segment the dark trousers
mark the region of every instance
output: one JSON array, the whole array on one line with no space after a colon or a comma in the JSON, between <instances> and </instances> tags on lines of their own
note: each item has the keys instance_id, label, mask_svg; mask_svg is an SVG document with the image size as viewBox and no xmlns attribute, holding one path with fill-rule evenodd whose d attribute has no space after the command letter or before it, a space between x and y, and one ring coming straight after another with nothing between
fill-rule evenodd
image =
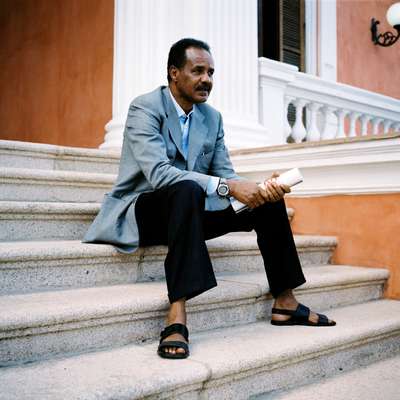
<instances>
[{"instance_id":1,"label":"dark trousers","mask_svg":"<svg viewBox=\"0 0 400 400\"><path fill-rule=\"evenodd\" d=\"M165 261L165 272L169 299L171 303L182 298L190 299L217 285L205 240L220 236L230 232L247 231L255 230L257 234L257 241L263 260L271 293L275 298L286 289L292 289L304 283L305 280L299 260L289 222L284 201L273 203L267 203L253 210L236 214L231 206L221 211L204 211L206 193L195 181L185 180L150 193L141 193L136 204L136 216L139 230L140 246L146 246L163 244L168 246L168 252Z\"/></svg>"}]
</instances>

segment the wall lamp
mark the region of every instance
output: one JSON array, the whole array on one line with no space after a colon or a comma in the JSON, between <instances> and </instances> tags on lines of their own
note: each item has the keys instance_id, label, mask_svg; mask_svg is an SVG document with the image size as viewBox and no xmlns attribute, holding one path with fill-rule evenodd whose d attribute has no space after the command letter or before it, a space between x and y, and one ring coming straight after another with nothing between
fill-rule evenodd
<instances>
[{"instance_id":1,"label":"wall lamp","mask_svg":"<svg viewBox=\"0 0 400 400\"><path fill-rule=\"evenodd\" d=\"M396 35L389 31L382 34L378 34L378 29L377 25L381 22L372 18L371 22L371 26L372 40L374 44L386 47L393 45L400 37L400 1L390 6L387 12L386 17L389 24L397 31L397 35Z\"/></svg>"}]
</instances>

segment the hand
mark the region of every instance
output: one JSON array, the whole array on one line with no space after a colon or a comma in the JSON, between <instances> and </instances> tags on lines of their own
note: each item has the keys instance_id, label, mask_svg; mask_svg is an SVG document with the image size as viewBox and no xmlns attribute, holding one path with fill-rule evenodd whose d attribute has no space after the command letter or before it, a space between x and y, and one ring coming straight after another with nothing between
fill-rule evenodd
<instances>
[{"instance_id":1,"label":"hand","mask_svg":"<svg viewBox=\"0 0 400 400\"><path fill-rule=\"evenodd\" d=\"M232 196L252 209L260 206L266 202L269 198L266 191L261 187L255 183L250 181L244 180L228 180L227 182L229 187L230 193Z\"/></svg>"},{"instance_id":2,"label":"hand","mask_svg":"<svg viewBox=\"0 0 400 400\"><path fill-rule=\"evenodd\" d=\"M279 173L275 172L274 172L271 177L272 178L266 179L264 183L265 190L268 196L268 201L270 202L274 202L278 201L282 199L286 193L290 193L291 190L289 186L281 184L276 183L276 178L279 177Z\"/></svg>"}]
</instances>

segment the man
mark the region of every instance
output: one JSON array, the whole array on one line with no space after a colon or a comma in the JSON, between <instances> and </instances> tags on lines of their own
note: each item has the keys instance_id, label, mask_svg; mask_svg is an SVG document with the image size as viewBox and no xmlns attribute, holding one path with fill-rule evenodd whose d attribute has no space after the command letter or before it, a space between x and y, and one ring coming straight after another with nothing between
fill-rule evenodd
<instances>
[{"instance_id":1,"label":"man","mask_svg":"<svg viewBox=\"0 0 400 400\"><path fill-rule=\"evenodd\" d=\"M110 194L106 195L100 212L85 237L86 242L111 243L122 252L134 252L138 247L160 244L168 245L168 253L165 260L165 270L170 308L167 317L167 326L161 334L158 355L167 358L186 358L189 354L185 305L186 301L217 285L205 240L235 231L256 231L258 244L263 258L271 292L275 299L271 323L278 325L296 325L330 326L336 323L298 304L291 290L305 282L290 227L283 198L290 190L287 186L278 184L272 179L265 181L265 191L255 183L241 178L235 174L226 149L221 115L205 103L212 88L214 65L209 46L204 42L193 39L182 39L171 47L168 60L168 87L161 87L134 100L130 106L126 123L118 179ZM230 204L230 196L250 206L248 210L236 215Z\"/></svg>"}]
</instances>

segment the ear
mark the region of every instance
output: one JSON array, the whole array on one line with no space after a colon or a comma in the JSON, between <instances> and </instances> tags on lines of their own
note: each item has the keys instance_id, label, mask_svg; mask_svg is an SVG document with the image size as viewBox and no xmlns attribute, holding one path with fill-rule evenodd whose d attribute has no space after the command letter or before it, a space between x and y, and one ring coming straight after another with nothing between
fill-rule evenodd
<instances>
[{"instance_id":1,"label":"ear","mask_svg":"<svg viewBox=\"0 0 400 400\"><path fill-rule=\"evenodd\" d=\"M176 82L179 74L179 70L176 66L172 65L169 68L169 73L170 77L173 82Z\"/></svg>"}]
</instances>

